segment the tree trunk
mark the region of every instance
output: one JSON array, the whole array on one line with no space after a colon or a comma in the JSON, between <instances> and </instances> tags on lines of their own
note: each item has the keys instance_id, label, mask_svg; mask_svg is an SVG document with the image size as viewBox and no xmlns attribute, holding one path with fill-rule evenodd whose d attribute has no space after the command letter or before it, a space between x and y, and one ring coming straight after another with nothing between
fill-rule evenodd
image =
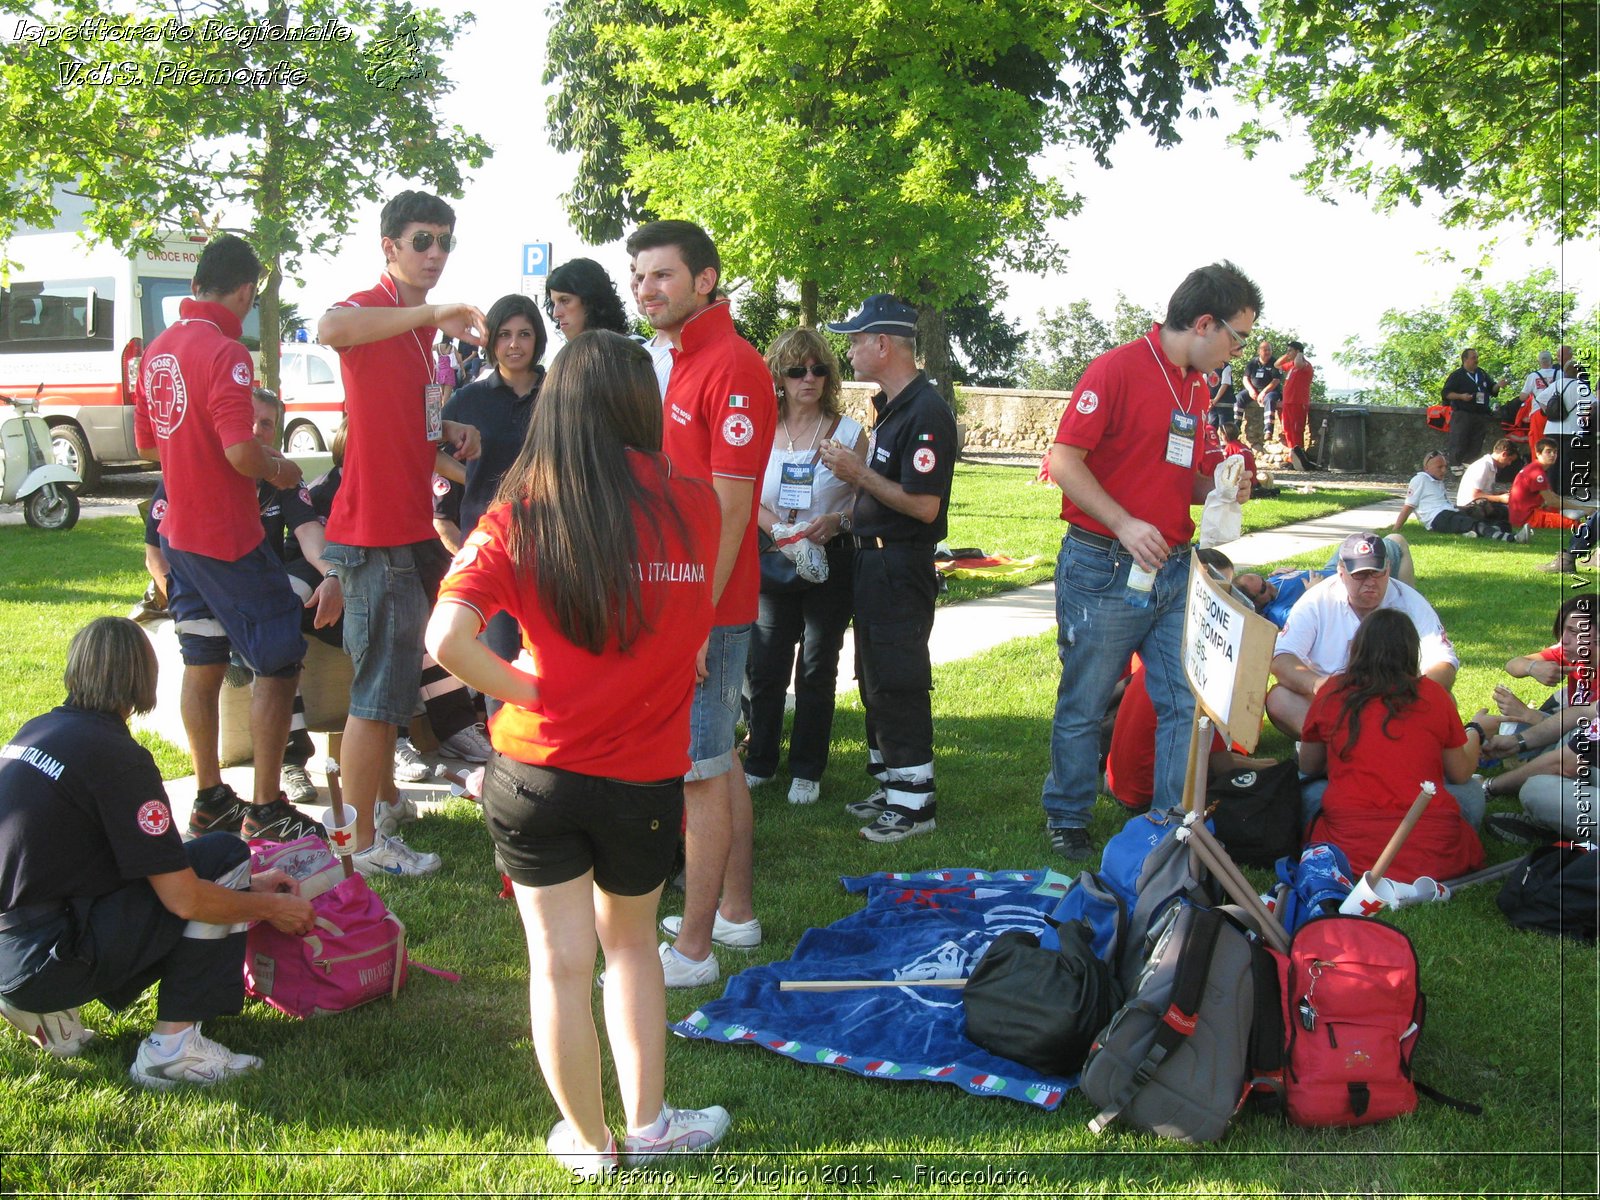
<instances>
[{"instance_id":1,"label":"tree trunk","mask_svg":"<svg viewBox=\"0 0 1600 1200\"><path fill-rule=\"evenodd\" d=\"M955 407L954 388L951 371L951 355L947 323L942 309L922 303L918 308L918 330L925 372L938 388L953 411Z\"/></svg>"},{"instance_id":2,"label":"tree trunk","mask_svg":"<svg viewBox=\"0 0 1600 1200\"><path fill-rule=\"evenodd\" d=\"M259 308L263 386L275 392L279 392L280 367L280 296L282 277L280 256L274 254L267 264L269 271L266 283L259 296Z\"/></svg>"},{"instance_id":3,"label":"tree trunk","mask_svg":"<svg viewBox=\"0 0 1600 1200\"><path fill-rule=\"evenodd\" d=\"M819 286L816 279L810 278L800 281L800 323L804 328L817 328L817 312L819 292Z\"/></svg>"}]
</instances>

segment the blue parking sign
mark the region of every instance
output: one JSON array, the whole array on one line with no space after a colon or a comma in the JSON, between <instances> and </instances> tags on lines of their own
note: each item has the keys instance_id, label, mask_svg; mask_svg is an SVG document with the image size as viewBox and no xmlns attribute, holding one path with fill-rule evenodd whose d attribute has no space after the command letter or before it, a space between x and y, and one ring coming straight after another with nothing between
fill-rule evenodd
<instances>
[{"instance_id":1,"label":"blue parking sign","mask_svg":"<svg viewBox=\"0 0 1600 1200\"><path fill-rule=\"evenodd\" d=\"M551 243L532 243L523 245L522 275L541 277L549 274Z\"/></svg>"}]
</instances>

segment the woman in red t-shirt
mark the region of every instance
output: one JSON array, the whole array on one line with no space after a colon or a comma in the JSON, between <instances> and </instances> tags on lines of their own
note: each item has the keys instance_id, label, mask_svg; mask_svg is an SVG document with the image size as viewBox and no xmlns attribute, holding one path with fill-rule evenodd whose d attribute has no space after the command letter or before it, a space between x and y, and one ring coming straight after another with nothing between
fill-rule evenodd
<instances>
[{"instance_id":1,"label":"woman in red t-shirt","mask_svg":"<svg viewBox=\"0 0 1600 1200\"><path fill-rule=\"evenodd\" d=\"M1399 609L1378 609L1362 621L1352 641L1348 666L1317 693L1306 716L1299 759L1301 770L1311 775L1326 770L1329 782L1310 834L1340 845L1357 871L1370 869L1413 802L1423 782L1433 782L1437 792L1387 873L1398 882L1408 882L1424 874L1447 880L1484 864L1484 853L1476 832L1463 816L1461 805L1444 784L1469 782L1480 755L1488 713L1481 711L1464 728L1448 691L1416 671L1420 643L1413 621Z\"/></svg>"},{"instance_id":2,"label":"woman in red t-shirt","mask_svg":"<svg viewBox=\"0 0 1600 1200\"><path fill-rule=\"evenodd\" d=\"M563 1117L546 1139L551 1156L586 1179L614 1172L619 1153L605 1121L591 982L597 945L604 950L606 1024L627 1124L622 1150L631 1164L716 1144L729 1126L724 1109L680 1110L664 1106L665 984L654 932L659 895L673 862L683 809L682 775L689 769L689 713L698 664L713 616L710 588L721 519L715 494L706 483L677 476L663 453L661 402L648 352L623 335L596 330L575 337L554 360L521 454L503 478L499 494L453 562L427 630L426 644L438 662L467 683L505 702L489 725L496 754L486 772L483 812L502 867L511 879L529 950L533 1041L542 1073ZM523 652L512 664L476 640L485 621L501 610L512 613L521 629Z\"/></svg>"}]
</instances>

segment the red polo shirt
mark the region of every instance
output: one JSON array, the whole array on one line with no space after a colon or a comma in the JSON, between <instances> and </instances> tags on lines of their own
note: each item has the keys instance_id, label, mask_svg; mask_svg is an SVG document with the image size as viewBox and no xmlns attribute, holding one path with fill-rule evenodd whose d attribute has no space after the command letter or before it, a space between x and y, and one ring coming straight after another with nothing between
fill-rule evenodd
<instances>
[{"instance_id":1,"label":"red polo shirt","mask_svg":"<svg viewBox=\"0 0 1600 1200\"><path fill-rule=\"evenodd\" d=\"M1152 524L1171 545L1189 542L1195 530L1190 511L1198 441L1211 397L1201 371L1180 371L1161 350L1158 322L1144 338L1120 346L1095 359L1087 368L1058 427L1055 443L1087 450L1086 465L1108 495L1134 517ZM1188 461L1180 465L1166 461L1174 414L1184 414L1195 422ZM1061 518L1073 524L1109 537L1113 532L1083 512L1063 493Z\"/></svg>"},{"instance_id":2,"label":"red polo shirt","mask_svg":"<svg viewBox=\"0 0 1600 1200\"><path fill-rule=\"evenodd\" d=\"M749 517L736 563L716 607L717 626L741 625L755 620L758 608L759 582L757 531L760 490L776 427L776 397L771 373L761 355L735 331L728 301L718 301L699 311L685 323L680 336L681 348L673 352L673 364L664 401L664 450L685 476L710 480L718 476L752 483Z\"/></svg>"},{"instance_id":3,"label":"red polo shirt","mask_svg":"<svg viewBox=\"0 0 1600 1200\"><path fill-rule=\"evenodd\" d=\"M328 519L326 534L329 542L371 547L403 545L434 540L431 482L437 447L426 438L424 388L436 378L431 350L437 332L433 328L419 328L379 341L338 348L345 394L344 407L348 422L342 480ZM355 294L332 307L402 308L396 283L385 273L373 288Z\"/></svg>"},{"instance_id":4,"label":"red polo shirt","mask_svg":"<svg viewBox=\"0 0 1600 1200\"><path fill-rule=\"evenodd\" d=\"M251 441L255 435L252 401L253 366L248 352L240 342L240 319L220 304L185 298L180 305L180 319L153 341L142 357L135 395L135 441L140 450L159 448L168 501L160 532L175 549L232 562L252 551L263 539L254 480L237 472L226 457L227 448Z\"/></svg>"},{"instance_id":5,"label":"red polo shirt","mask_svg":"<svg viewBox=\"0 0 1600 1200\"><path fill-rule=\"evenodd\" d=\"M658 470L662 457L632 452L635 474L650 491L664 496L667 512L658 544L646 519L636 518L640 547L638 570L647 628L624 653L613 643L597 656L567 640L541 604L534 580L519 573L506 548L510 508L502 503L490 508L467 539L440 588L439 603L467 604L485 621L499 611L509 612L519 623L523 646L532 657L541 695L531 710L504 704L490 721L491 742L498 751L522 762L640 783L681 776L689 769L689 711L696 684L694 660L712 625L711 586L720 522L717 498L707 483L680 477L662 480ZM689 537L679 537L670 513L681 516Z\"/></svg>"},{"instance_id":6,"label":"red polo shirt","mask_svg":"<svg viewBox=\"0 0 1600 1200\"><path fill-rule=\"evenodd\" d=\"M1513 480L1508 499L1509 519L1513 528L1519 528L1529 522L1533 514L1543 506L1543 493L1552 488L1546 469L1535 460L1522 468Z\"/></svg>"}]
</instances>

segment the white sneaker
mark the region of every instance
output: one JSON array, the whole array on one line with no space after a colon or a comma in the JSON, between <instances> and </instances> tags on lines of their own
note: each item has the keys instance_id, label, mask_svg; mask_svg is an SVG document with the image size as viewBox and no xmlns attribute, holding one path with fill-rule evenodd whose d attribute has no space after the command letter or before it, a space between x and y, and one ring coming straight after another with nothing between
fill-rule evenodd
<instances>
[{"instance_id":1,"label":"white sneaker","mask_svg":"<svg viewBox=\"0 0 1600 1200\"><path fill-rule=\"evenodd\" d=\"M436 872L441 867L441 859L437 854L414 851L401 838L390 835L377 837L373 844L365 850L357 850L352 857L355 868L364 876L389 874L399 876L424 876Z\"/></svg>"},{"instance_id":2,"label":"white sneaker","mask_svg":"<svg viewBox=\"0 0 1600 1200\"><path fill-rule=\"evenodd\" d=\"M56 1057L64 1058L77 1056L86 1045L96 1037L95 1031L84 1028L77 1007L50 1013L36 1013L21 1009L0 998L0 1016L20 1031L39 1048Z\"/></svg>"},{"instance_id":3,"label":"white sneaker","mask_svg":"<svg viewBox=\"0 0 1600 1200\"><path fill-rule=\"evenodd\" d=\"M745 772L744 777L748 789L752 791L761 786L771 781L772 777L768 775L764 777Z\"/></svg>"},{"instance_id":4,"label":"white sneaker","mask_svg":"<svg viewBox=\"0 0 1600 1200\"><path fill-rule=\"evenodd\" d=\"M318 799L318 789L311 780L304 766L293 763L284 763L281 772L281 783L283 792L290 803L298 806L310 804Z\"/></svg>"},{"instance_id":5,"label":"white sneaker","mask_svg":"<svg viewBox=\"0 0 1600 1200\"><path fill-rule=\"evenodd\" d=\"M713 942L730 948L747 949L758 947L762 940L762 931L759 919L753 917L749 922L737 923L726 921L718 912L715 917L712 938ZM670 936L676 939L681 929L683 918L677 915L663 917L659 927Z\"/></svg>"},{"instance_id":6,"label":"white sneaker","mask_svg":"<svg viewBox=\"0 0 1600 1200\"><path fill-rule=\"evenodd\" d=\"M608 1136L607 1148L598 1152L578 1145L575 1134L566 1120L561 1120L551 1131L546 1140L548 1154L573 1175L574 1181L596 1183L617 1172L618 1157L615 1139Z\"/></svg>"},{"instance_id":7,"label":"white sneaker","mask_svg":"<svg viewBox=\"0 0 1600 1200\"><path fill-rule=\"evenodd\" d=\"M446 756L471 763L486 763L493 752L484 724L478 723L466 727L440 742L440 753Z\"/></svg>"},{"instance_id":8,"label":"white sneaker","mask_svg":"<svg viewBox=\"0 0 1600 1200\"><path fill-rule=\"evenodd\" d=\"M232 1053L228 1048L204 1036L198 1024L191 1028L173 1053L164 1056L148 1038L142 1042L129 1072L131 1080L140 1086L160 1090L169 1090L181 1082L207 1086L258 1068L263 1064L259 1057Z\"/></svg>"},{"instance_id":9,"label":"white sneaker","mask_svg":"<svg viewBox=\"0 0 1600 1200\"><path fill-rule=\"evenodd\" d=\"M794 778L788 793L788 803L802 805L814 803L820 796L820 782L806 779Z\"/></svg>"},{"instance_id":10,"label":"white sneaker","mask_svg":"<svg viewBox=\"0 0 1600 1200\"><path fill-rule=\"evenodd\" d=\"M723 1139L732 1123L728 1112L718 1105L698 1110L675 1109L664 1106L662 1113L667 1122L666 1131L657 1137L629 1134L624 1137L623 1154L629 1166L648 1164L668 1154L697 1152L711 1149Z\"/></svg>"},{"instance_id":11,"label":"white sneaker","mask_svg":"<svg viewBox=\"0 0 1600 1200\"><path fill-rule=\"evenodd\" d=\"M684 988L697 987L715 983L719 977L719 967L714 954L702 961L691 960L680 954L669 943L661 943L658 949L664 972L666 987L671 988Z\"/></svg>"},{"instance_id":12,"label":"white sneaker","mask_svg":"<svg viewBox=\"0 0 1600 1200\"><path fill-rule=\"evenodd\" d=\"M401 737L396 740L394 755L394 779L400 782L420 782L430 777L431 769L407 737Z\"/></svg>"},{"instance_id":13,"label":"white sneaker","mask_svg":"<svg viewBox=\"0 0 1600 1200\"><path fill-rule=\"evenodd\" d=\"M373 817L375 830L378 838L385 838L397 836L403 819L403 803L391 804L380 800L375 802Z\"/></svg>"},{"instance_id":14,"label":"white sneaker","mask_svg":"<svg viewBox=\"0 0 1600 1200\"><path fill-rule=\"evenodd\" d=\"M1517 530L1514 535L1514 540L1520 544L1525 544L1529 542L1531 538L1531 527L1528 525L1524 525Z\"/></svg>"}]
</instances>

